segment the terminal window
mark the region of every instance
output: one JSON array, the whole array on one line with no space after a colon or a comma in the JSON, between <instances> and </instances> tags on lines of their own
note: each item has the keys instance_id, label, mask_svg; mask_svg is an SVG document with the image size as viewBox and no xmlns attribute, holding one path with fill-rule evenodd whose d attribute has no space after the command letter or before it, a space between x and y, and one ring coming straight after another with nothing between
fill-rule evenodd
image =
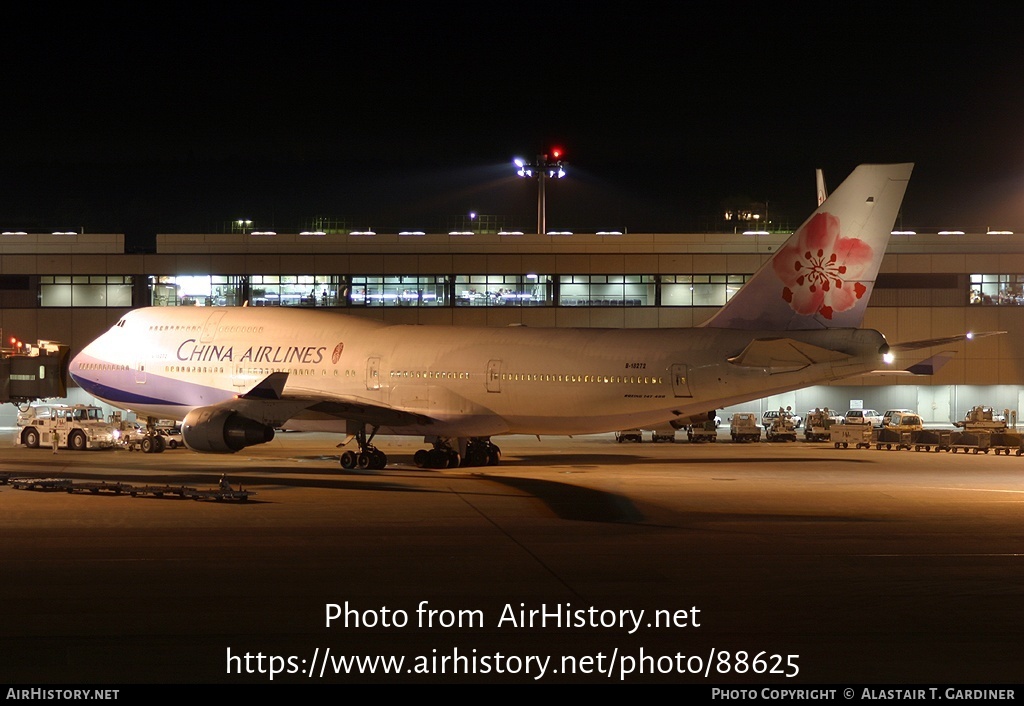
<instances>
[{"instance_id":1,"label":"terminal window","mask_svg":"<svg viewBox=\"0 0 1024 706\"><path fill-rule=\"evenodd\" d=\"M133 305L132 298L133 276L87 275L45 275L40 277L40 307L129 307Z\"/></svg>"}]
</instances>

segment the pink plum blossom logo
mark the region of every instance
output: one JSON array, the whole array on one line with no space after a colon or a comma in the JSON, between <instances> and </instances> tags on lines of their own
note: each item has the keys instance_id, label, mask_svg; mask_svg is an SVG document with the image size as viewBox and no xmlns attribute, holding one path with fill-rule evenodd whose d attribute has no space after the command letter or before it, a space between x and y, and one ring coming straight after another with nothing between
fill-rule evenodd
<instances>
[{"instance_id":1,"label":"pink plum blossom logo","mask_svg":"<svg viewBox=\"0 0 1024 706\"><path fill-rule=\"evenodd\" d=\"M784 284L782 297L796 313L807 316L820 314L826 319L832 319L834 313L846 311L854 307L867 291L866 287L859 281L873 262L873 249L861 239L841 237L839 219L828 213L817 213L796 236L795 241L782 249L773 262L774 271Z\"/></svg>"}]
</instances>

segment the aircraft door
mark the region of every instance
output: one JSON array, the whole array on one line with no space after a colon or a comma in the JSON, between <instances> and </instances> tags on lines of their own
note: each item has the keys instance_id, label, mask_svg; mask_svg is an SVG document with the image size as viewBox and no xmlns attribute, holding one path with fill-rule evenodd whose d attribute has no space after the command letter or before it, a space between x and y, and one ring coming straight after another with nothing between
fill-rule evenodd
<instances>
[{"instance_id":1,"label":"aircraft door","mask_svg":"<svg viewBox=\"0 0 1024 706\"><path fill-rule=\"evenodd\" d=\"M225 310L215 312L209 316L204 326L200 340L201 343L210 343L215 337L219 323L226 313Z\"/></svg>"},{"instance_id":2,"label":"aircraft door","mask_svg":"<svg viewBox=\"0 0 1024 706\"><path fill-rule=\"evenodd\" d=\"M251 378L252 377L245 374L241 365L233 365L231 368L231 382L234 387L240 390L250 384Z\"/></svg>"},{"instance_id":3,"label":"aircraft door","mask_svg":"<svg viewBox=\"0 0 1024 706\"><path fill-rule=\"evenodd\" d=\"M488 392L501 392L500 382L501 366L502 360L490 360L487 367L486 388Z\"/></svg>"},{"instance_id":4,"label":"aircraft door","mask_svg":"<svg viewBox=\"0 0 1024 706\"><path fill-rule=\"evenodd\" d=\"M366 390L378 390L381 388L380 373L380 357L372 357L367 359L366 378Z\"/></svg>"},{"instance_id":5,"label":"aircraft door","mask_svg":"<svg viewBox=\"0 0 1024 706\"><path fill-rule=\"evenodd\" d=\"M142 384L146 383L146 375L145 362L142 360L138 360L136 363L134 376L135 378L135 383Z\"/></svg>"},{"instance_id":6,"label":"aircraft door","mask_svg":"<svg viewBox=\"0 0 1024 706\"><path fill-rule=\"evenodd\" d=\"M675 397L691 397L693 396L689 386L688 365L684 364L673 364L671 368L672 382L673 390Z\"/></svg>"}]
</instances>

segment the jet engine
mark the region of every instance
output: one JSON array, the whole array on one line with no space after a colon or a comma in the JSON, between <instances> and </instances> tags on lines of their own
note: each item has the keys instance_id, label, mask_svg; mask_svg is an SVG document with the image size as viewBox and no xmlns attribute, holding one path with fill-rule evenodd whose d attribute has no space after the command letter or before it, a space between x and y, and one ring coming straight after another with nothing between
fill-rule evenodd
<instances>
[{"instance_id":1,"label":"jet engine","mask_svg":"<svg viewBox=\"0 0 1024 706\"><path fill-rule=\"evenodd\" d=\"M182 423L182 437L186 446L194 451L206 453L234 453L248 446L269 442L274 438L274 428L249 418L242 416L233 410L215 407L202 407L191 410Z\"/></svg>"},{"instance_id":2,"label":"jet engine","mask_svg":"<svg viewBox=\"0 0 1024 706\"><path fill-rule=\"evenodd\" d=\"M694 425L700 425L707 421L714 420L716 415L714 410L708 412L692 415L678 417L669 421L669 425L674 429L679 430Z\"/></svg>"}]
</instances>

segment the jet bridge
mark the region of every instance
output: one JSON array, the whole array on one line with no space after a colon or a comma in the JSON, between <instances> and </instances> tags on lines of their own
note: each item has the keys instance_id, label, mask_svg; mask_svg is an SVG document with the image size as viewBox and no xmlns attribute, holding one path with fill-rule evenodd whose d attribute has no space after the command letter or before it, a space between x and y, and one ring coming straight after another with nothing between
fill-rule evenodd
<instances>
[{"instance_id":1,"label":"jet bridge","mask_svg":"<svg viewBox=\"0 0 1024 706\"><path fill-rule=\"evenodd\" d=\"M57 342L40 340L35 344L26 344L15 341L11 347L0 348L0 403L10 402L17 405L23 405L39 399L66 397L70 347Z\"/></svg>"}]
</instances>

